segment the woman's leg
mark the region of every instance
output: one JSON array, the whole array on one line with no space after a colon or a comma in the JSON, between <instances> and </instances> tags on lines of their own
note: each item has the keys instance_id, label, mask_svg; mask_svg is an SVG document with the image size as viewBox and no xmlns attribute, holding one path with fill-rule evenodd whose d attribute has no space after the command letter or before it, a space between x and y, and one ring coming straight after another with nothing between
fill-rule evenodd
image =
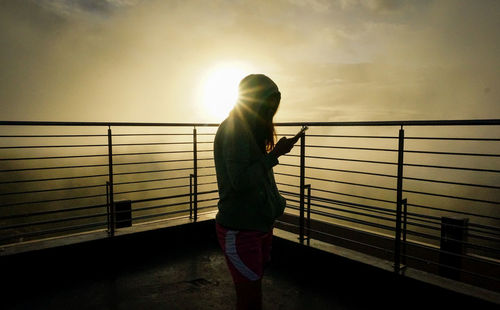
<instances>
[{"instance_id":1,"label":"woman's leg","mask_svg":"<svg viewBox=\"0 0 500 310\"><path fill-rule=\"evenodd\" d=\"M237 310L262 310L262 296L261 279L258 280L246 282L236 283L235 284L236 293L237 297Z\"/></svg>"},{"instance_id":2,"label":"woman's leg","mask_svg":"<svg viewBox=\"0 0 500 310\"><path fill-rule=\"evenodd\" d=\"M263 273L264 260L268 255L267 250L271 245L264 245L264 236L269 234L255 231L236 231L228 229L217 224L217 232L220 245L225 255L226 261L232 276L236 291L237 299L237 309L262 309L262 297L261 280Z\"/></svg>"}]
</instances>

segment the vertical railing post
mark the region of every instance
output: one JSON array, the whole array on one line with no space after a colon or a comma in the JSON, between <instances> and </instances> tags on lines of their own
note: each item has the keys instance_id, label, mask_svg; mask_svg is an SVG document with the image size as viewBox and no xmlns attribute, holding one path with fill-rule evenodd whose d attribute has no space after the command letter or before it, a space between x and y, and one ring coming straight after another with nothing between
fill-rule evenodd
<instances>
[{"instance_id":1,"label":"vertical railing post","mask_svg":"<svg viewBox=\"0 0 500 310\"><path fill-rule=\"evenodd\" d=\"M193 217L193 182L194 174L190 174L189 178L189 182L190 196L189 194L190 200L190 219L194 218Z\"/></svg>"},{"instance_id":2,"label":"vertical railing post","mask_svg":"<svg viewBox=\"0 0 500 310\"><path fill-rule=\"evenodd\" d=\"M110 185L109 181L106 181L105 188L106 186L106 194L107 218L107 227L108 235L109 235L111 230L110 219L110 204L109 189L109 185Z\"/></svg>"},{"instance_id":3,"label":"vertical railing post","mask_svg":"<svg viewBox=\"0 0 500 310\"><path fill-rule=\"evenodd\" d=\"M403 257L402 261L403 265L406 265L407 264L406 259L406 251L407 245L406 247L407 231L407 200L406 198L402 200L402 203L404 207L403 210L403 230L402 235L403 233L402 240L403 238L402 257Z\"/></svg>"},{"instance_id":4,"label":"vertical railing post","mask_svg":"<svg viewBox=\"0 0 500 310\"><path fill-rule=\"evenodd\" d=\"M197 216L198 192L197 179L198 175L197 162L197 130L195 126L193 129L193 173L194 193L194 197L193 201L194 209L194 221L197 221Z\"/></svg>"},{"instance_id":5,"label":"vertical railing post","mask_svg":"<svg viewBox=\"0 0 500 310\"><path fill-rule=\"evenodd\" d=\"M304 201L305 197L304 193L305 185L305 133L301 135L300 154L300 197L299 201L300 205L299 212L300 212L299 217L299 240L302 245L304 241Z\"/></svg>"},{"instance_id":6,"label":"vertical railing post","mask_svg":"<svg viewBox=\"0 0 500 310\"><path fill-rule=\"evenodd\" d=\"M400 268L401 248L401 220L402 198L403 176L403 166L404 144L404 130L402 125L399 131L398 161L397 180L397 188L396 211L396 222L395 233L394 256L394 272L399 273Z\"/></svg>"},{"instance_id":7,"label":"vertical railing post","mask_svg":"<svg viewBox=\"0 0 500 310\"><path fill-rule=\"evenodd\" d=\"M306 225L307 231L306 229L307 240L307 244L309 247L310 243L310 238L311 238L310 234L311 222L310 224L311 205L311 186L312 185L308 184L304 186L307 188L307 216Z\"/></svg>"},{"instance_id":8,"label":"vertical railing post","mask_svg":"<svg viewBox=\"0 0 500 310\"><path fill-rule=\"evenodd\" d=\"M113 189L113 163L112 140L112 133L111 128L112 127L108 126L108 159L109 179L108 183L109 191L108 215L108 236L114 236L115 232L115 209Z\"/></svg>"}]
</instances>

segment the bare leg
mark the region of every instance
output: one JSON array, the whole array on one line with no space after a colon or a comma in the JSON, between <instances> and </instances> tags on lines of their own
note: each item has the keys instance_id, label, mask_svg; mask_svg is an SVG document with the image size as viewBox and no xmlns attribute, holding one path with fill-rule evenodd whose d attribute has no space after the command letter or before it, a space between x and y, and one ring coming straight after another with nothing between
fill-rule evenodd
<instances>
[{"instance_id":1,"label":"bare leg","mask_svg":"<svg viewBox=\"0 0 500 310\"><path fill-rule=\"evenodd\" d=\"M262 298L261 279L254 281L239 283L235 284L237 299L237 310L262 310Z\"/></svg>"}]
</instances>

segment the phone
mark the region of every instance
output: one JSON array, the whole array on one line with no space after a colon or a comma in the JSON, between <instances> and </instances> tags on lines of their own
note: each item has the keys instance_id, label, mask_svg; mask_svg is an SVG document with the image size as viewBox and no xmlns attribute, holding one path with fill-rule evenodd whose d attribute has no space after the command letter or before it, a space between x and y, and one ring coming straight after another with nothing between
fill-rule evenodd
<instances>
[{"instance_id":1,"label":"phone","mask_svg":"<svg viewBox=\"0 0 500 310\"><path fill-rule=\"evenodd\" d=\"M299 132L295 135L293 139L298 140L301 135L308 129L308 126L303 126Z\"/></svg>"}]
</instances>

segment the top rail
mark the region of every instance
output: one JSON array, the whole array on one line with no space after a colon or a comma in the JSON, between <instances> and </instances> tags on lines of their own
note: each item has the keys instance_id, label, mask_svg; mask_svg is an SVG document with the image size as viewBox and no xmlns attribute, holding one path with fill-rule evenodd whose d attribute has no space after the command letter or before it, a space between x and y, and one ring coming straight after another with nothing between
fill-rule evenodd
<instances>
[{"instance_id":1,"label":"top rail","mask_svg":"<svg viewBox=\"0 0 500 310\"><path fill-rule=\"evenodd\" d=\"M500 125L500 119L466 119L464 120L413 120L391 121L361 121L317 122L278 122L274 124L277 126L362 126L452 126L456 125L469 126L492 125ZM217 127L220 123L161 123L139 122L73 122L51 121L0 121L0 126L11 126L15 125L26 126L148 126L183 127L187 126L194 127Z\"/></svg>"}]
</instances>

